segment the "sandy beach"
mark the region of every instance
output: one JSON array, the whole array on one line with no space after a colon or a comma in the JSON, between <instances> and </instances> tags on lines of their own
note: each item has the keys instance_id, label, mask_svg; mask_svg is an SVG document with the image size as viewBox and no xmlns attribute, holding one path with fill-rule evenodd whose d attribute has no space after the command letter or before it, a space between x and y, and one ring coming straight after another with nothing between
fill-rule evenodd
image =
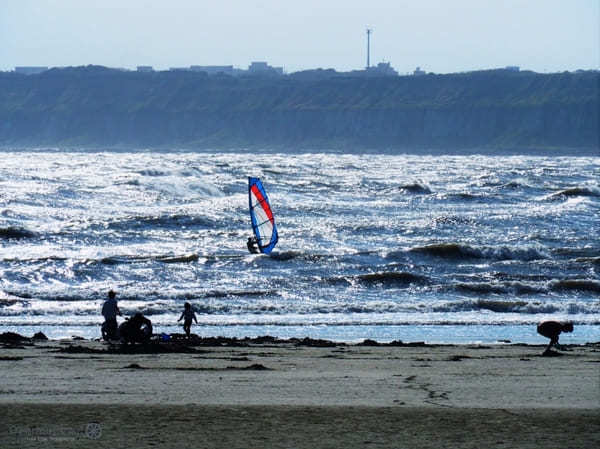
<instances>
[{"instance_id":1,"label":"sandy beach","mask_svg":"<svg viewBox=\"0 0 600 449\"><path fill-rule=\"evenodd\" d=\"M542 357L543 346L504 344L486 346L466 345L349 345L318 341L255 340L205 341L193 346L161 344L150 350L139 347L125 349L90 340L5 341L0 352L0 447L161 447L252 448L457 447L466 448L497 447L531 448L546 447L580 448L600 446L600 344L567 346L556 357Z\"/></svg>"}]
</instances>

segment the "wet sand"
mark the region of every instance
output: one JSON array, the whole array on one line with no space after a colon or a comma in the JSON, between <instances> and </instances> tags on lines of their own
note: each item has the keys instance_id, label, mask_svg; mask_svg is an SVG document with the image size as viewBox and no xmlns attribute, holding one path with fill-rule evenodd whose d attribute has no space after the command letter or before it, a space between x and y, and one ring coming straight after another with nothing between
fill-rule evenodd
<instances>
[{"instance_id":1,"label":"wet sand","mask_svg":"<svg viewBox=\"0 0 600 449\"><path fill-rule=\"evenodd\" d=\"M201 447L214 448L427 447L504 447L525 448L552 447L600 447L600 343L568 347L556 357L542 357L543 346L511 345L472 346L466 345L432 345L366 346L290 341L210 342L191 347L162 345L163 351L146 351L139 347L123 351L99 341L59 341L13 342L0 345L0 447Z\"/></svg>"}]
</instances>

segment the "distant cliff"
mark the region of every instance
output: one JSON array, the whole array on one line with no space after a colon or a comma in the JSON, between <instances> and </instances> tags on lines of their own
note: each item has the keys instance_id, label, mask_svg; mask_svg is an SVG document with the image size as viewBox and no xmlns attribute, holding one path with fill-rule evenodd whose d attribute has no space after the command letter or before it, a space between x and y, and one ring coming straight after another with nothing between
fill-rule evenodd
<instances>
[{"instance_id":1,"label":"distant cliff","mask_svg":"<svg viewBox=\"0 0 600 449\"><path fill-rule=\"evenodd\" d=\"M600 154L599 133L599 93L600 73L592 72L545 74L499 70L459 74L369 78L324 72L320 77L290 76L271 78L212 76L189 72L127 72L90 66L55 70L28 76L5 72L0 74L0 147L54 146L91 147L209 148L224 149L255 147L269 149L317 149L410 151L483 150L489 152L500 150L531 150L550 153L566 149L576 154Z\"/></svg>"}]
</instances>

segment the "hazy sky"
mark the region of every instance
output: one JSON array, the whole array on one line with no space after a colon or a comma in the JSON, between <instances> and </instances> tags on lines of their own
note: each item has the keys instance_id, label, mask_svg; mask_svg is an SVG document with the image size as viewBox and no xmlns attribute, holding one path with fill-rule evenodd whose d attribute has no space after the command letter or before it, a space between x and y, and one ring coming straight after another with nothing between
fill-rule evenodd
<instances>
[{"instance_id":1,"label":"hazy sky","mask_svg":"<svg viewBox=\"0 0 600 449\"><path fill-rule=\"evenodd\" d=\"M96 64L114 67L134 68L138 65L152 65L156 69L194 65L231 65L245 69L251 61L265 61L274 66L283 66L287 72L320 67L344 71L363 68L366 64L366 27L372 27L371 64L386 61L402 74L420 66L427 71L443 73L518 65L522 68L541 72L600 68L600 0L215 0L0 0L0 71L24 65L60 66Z\"/></svg>"}]
</instances>

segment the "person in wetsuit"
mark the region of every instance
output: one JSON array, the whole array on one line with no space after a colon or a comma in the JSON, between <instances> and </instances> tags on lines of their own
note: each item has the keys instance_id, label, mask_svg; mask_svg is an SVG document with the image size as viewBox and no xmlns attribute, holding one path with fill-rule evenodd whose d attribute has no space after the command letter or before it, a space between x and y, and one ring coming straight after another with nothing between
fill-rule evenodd
<instances>
[{"instance_id":1,"label":"person in wetsuit","mask_svg":"<svg viewBox=\"0 0 600 449\"><path fill-rule=\"evenodd\" d=\"M556 321L546 321L541 323L537 327L537 332L541 335L545 337L550 339L550 343L544 352L544 354L550 354L552 346L558 346L559 336L561 332L565 332L569 333L573 331L573 324L570 322L561 323Z\"/></svg>"},{"instance_id":2,"label":"person in wetsuit","mask_svg":"<svg viewBox=\"0 0 600 449\"><path fill-rule=\"evenodd\" d=\"M254 237L249 237L247 241L247 243L248 251L253 254L256 254L260 252L258 247L258 243L256 238Z\"/></svg>"}]
</instances>

